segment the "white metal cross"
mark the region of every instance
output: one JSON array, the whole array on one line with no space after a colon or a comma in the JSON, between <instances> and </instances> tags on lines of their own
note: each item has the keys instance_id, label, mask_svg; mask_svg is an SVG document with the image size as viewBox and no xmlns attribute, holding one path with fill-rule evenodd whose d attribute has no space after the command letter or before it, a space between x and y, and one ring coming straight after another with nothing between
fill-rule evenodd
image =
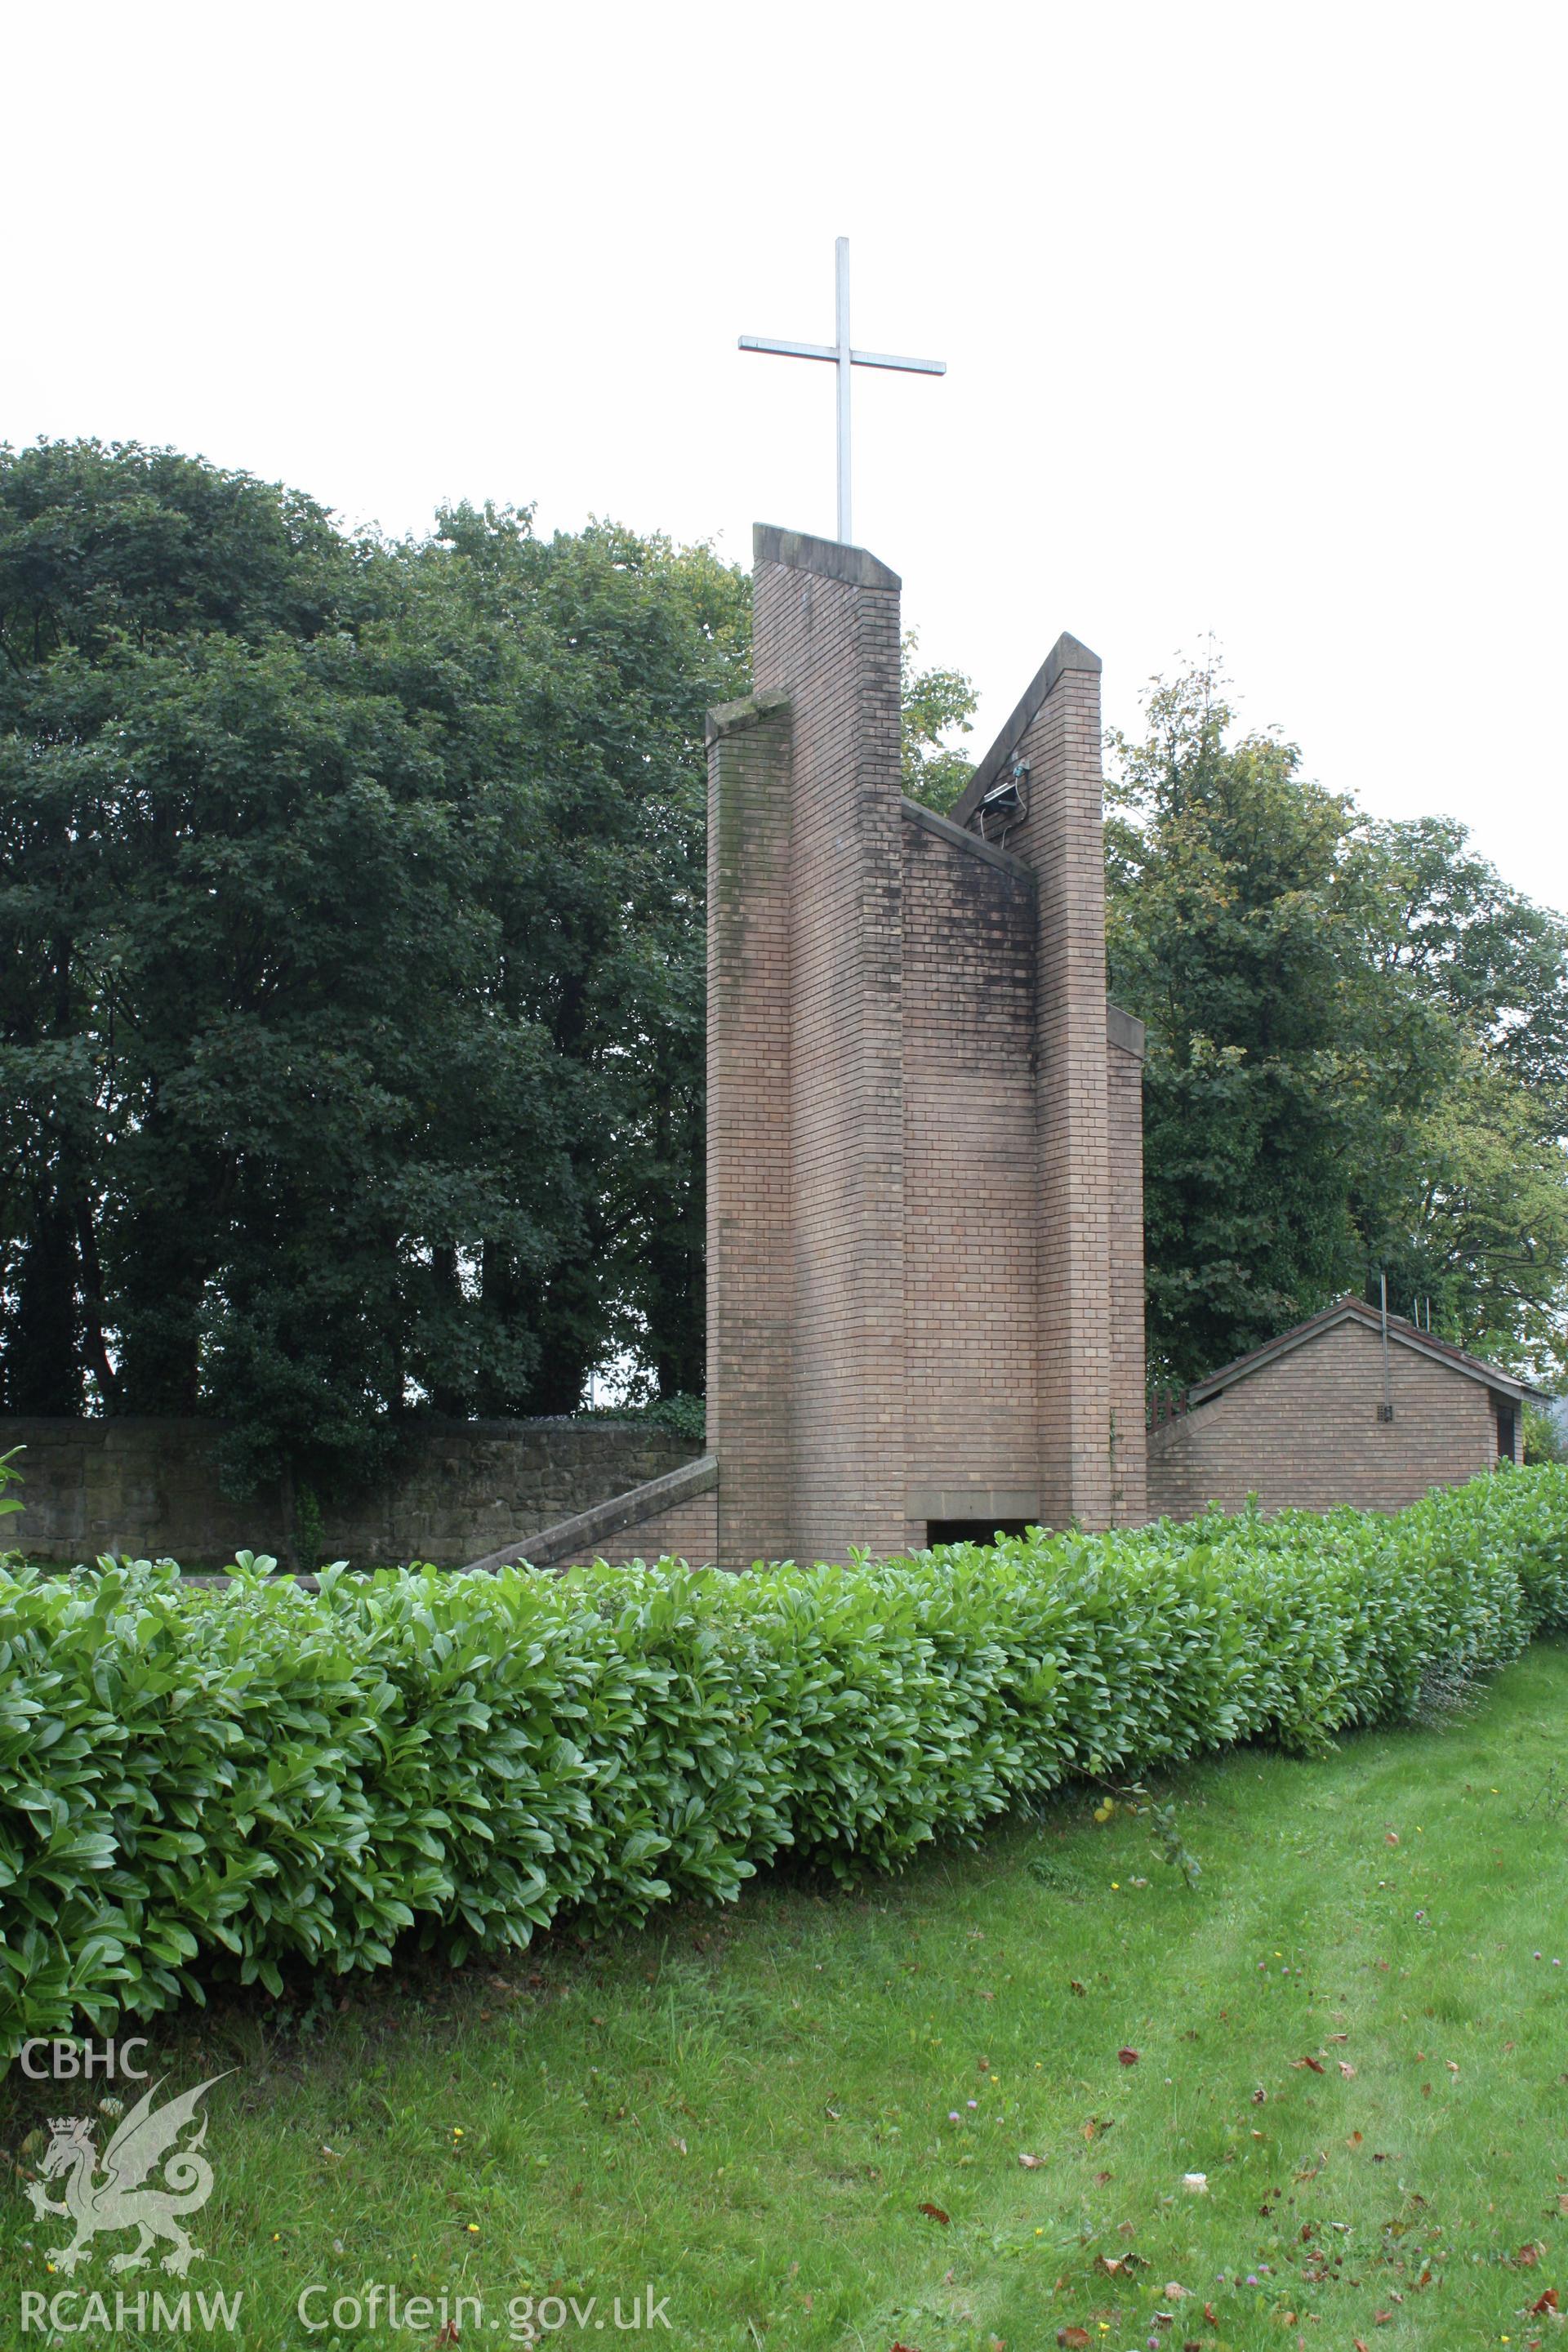
<instances>
[{"instance_id":1,"label":"white metal cross","mask_svg":"<svg viewBox=\"0 0 1568 2352\"><path fill-rule=\"evenodd\" d=\"M836 343L828 346L742 335L739 339L740 350L827 362L837 368L837 533L840 542L851 541L850 449L850 388L852 366L859 365L939 375L945 374L945 362L884 355L850 348L848 239L840 236L836 242Z\"/></svg>"}]
</instances>

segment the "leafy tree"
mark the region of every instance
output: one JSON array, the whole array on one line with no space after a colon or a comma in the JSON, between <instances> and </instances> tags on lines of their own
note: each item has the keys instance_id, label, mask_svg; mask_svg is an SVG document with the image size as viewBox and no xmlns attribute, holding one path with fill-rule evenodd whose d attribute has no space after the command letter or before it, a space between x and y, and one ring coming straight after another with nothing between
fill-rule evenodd
<instances>
[{"instance_id":1,"label":"leafy tree","mask_svg":"<svg viewBox=\"0 0 1568 2352\"><path fill-rule=\"evenodd\" d=\"M1492 1059L1534 1092L1546 1132L1568 1134L1568 919L1531 901L1468 847L1467 828L1447 818L1371 824L1364 831L1364 858L1383 906L1375 954L1382 969L1405 975L1421 997L1440 1006L1481 1043Z\"/></svg>"},{"instance_id":2,"label":"leafy tree","mask_svg":"<svg viewBox=\"0 0 1568 2352\"><path fill-rule=\"evenodd\" d=\"M954 806L973 776L974 763L948 740L953 733L969 734L978 698L970 679L962 672L936 667L917 669L919 634L911 629L904 635L900 649L902 789L907 795L944 814Z\"/></svg>"},{"instance_id":3,"label":"leafy tree","mask_svg":"<svg viewBox=\"0 0 1568 2352\"><path fill-rule=\"evenodd\" d=\"M1542 1363L1563 1349L1568 1277L1568 1177L1561 1147L1568 1079L1568 926L1522 898L1468 849L1464 829L1440 820L1371 825L1352 803L1300 778L1298 750L1271 732L1235 739L1213 662L1152 685L1143 739L1110 738L1121 769L1108 793L1109 961L1112 992L1150 1024L1144 1111L1150 1366L1158 1378L1196 1378L1352 1287L1373 1289L1384 1271L1397 1306L1429 1301L1436 1330L1505 1360Z\"/></svg>"},{"instance_id":4,"label":"leafy tree","mask_svg":"<svg viewBox=\"0 0 1568 2352\"><path fill-rule=\"evenodd\" d=\"M4 1400L10 1411L211 1412L226 1417L231 1477L340 1480L373 1470L406 1412L571 1410L590 1365L635 1335L669 1391L700 1386L702 709L737 689L750 624L745 582L710 555L601 526L541 543L524 513L455 510L426 542L346 540L309 499L164 452L79 443L0 455L0 1066L6 1151L0 1190Z\"/></svg>"}]
</instances>

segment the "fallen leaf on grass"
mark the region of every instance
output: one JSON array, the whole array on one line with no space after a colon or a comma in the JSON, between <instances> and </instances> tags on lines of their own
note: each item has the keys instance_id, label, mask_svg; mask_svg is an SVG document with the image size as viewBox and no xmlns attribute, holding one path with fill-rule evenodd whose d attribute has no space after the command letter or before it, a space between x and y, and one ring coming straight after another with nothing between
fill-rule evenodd
<instances>
[{"instance_id":1,"label":"fallen leaf on grass","mask_svg":"<svg viewBox=\"0 0 1568 2352\"><path fill-rule=\"evenodd\" d=\"M933 2221L942 2226L947 2226L950 2221L950 2214L931 2201L921 2202L917 2210L921 2215Z\"/></svg>"},{"instance_id":2,"label":"fallen leaf on grass","mask_svg":"<svg viewBox=\"0 0 1568 2352\"><path fill-rule=\"evenodd\" d=\"M1218 2319L1214 2305L1210 2302L1205 2302L1204 2305L1204 2315L1205 2323L1211 2326L1218 2326Z\"/></svg>"},{"instance_id":3,"label":"fallen leaf on grass","mask_svg":"<svg viewBox=\"0 0 1568 2352\"><path fill-rule=\"evenodd\" d=\"M1097 2173L1094 2178L1096 2185L1100 2186L1108 2185L1114 2177L1110 2170L1103 2170ZM1568 2210L1568 2200L1564 2200L1565 2210Z\"/></svg>"},{"instance_id":4,"label":"fallen leaf on grass","mask_svg":"<svg viewBox=\"0 0 1568 2352\"><path fill-rule=\"evenodd\" d=\"M1353 2063L1342 2059L1338 2063L1340 2072L1342 2077L1347 2080L1355 2078L1357 2071Z\"/></svg>"},{"instance_id":5,"label":"fallen leaf on grass","mask_svg":"<svg viewBox=\"0 0 1568 2352\"><path fill-rule=\"evenodd\" d=\"M1087 1990L1084 1984L1077 1979L1069 1979L1069 1990L1075 1996L1086 1996Z\"/></svg>"},{"instance_id":6,"label":"fallen leaf on grass","mask_svg":"<svg viewBox=\"0 0 1568 2352\"><path fill-rule=\"evenodd\" d=\"M1358 2336L1352 2338L1353 2352L1370 2352L1364 2339Z\"/></svg>"},{"instance_id":7,"label":"fallen leaf on grass","mask_svg":"<svg viewBox=\"0 0 1568 2352\"><path fill-rule=\"evenodd\" d=\"M1310 2055L1305 2055L1290 2063L1293 2070L1308 2069L1321 2074L1326 2072L1322 2063L1319 2059Z\"/></svg>"},{"instance_id":8,"label":"fallen leaf on grass","mask_svg":"<svg viewBox=\"0 0 1568 2352\"><path fill-rule=\"evenodd\" d=\"M1162 2292L1167 2301L1176 2301L1188 2298L1191 2292L1177 2283L1168 2282Z\"/></svg>"},{"instance_id":9,"label":"fallen leaf on grass","mask_svg":"<svg viewBox=\"0 0 1568 2352\"><path fill-rule=\"evenodd\" d=\"M1073 2326L1058 2329L1056 2342L1059 2347L1066 2347L1066 2352L1084 2352L1084 2347L1089 2347L1092 2341L1089 2332L1081 2326Z\"/></svg>"},{"instance_id":10,"label":"fallen leaf on grass","mask_svg":"<svg viewBox=\"0 0 1568 2352\"><path fill-rule=\"evenodd\" d=\"M1124 2066L1130 2067L1139 2063L1140 2053L1137 2050L1130 2046L1122 2046L1118 2052L1119 2063Z\"/></svg>"},{"instance_id":11,"label":"fallen leaf on grass","mask_svg":"<svg viewBox=\"0 0 1568 2352\"><path fill-rule=\"evenodd\" d=\"M1042 2168L1044 2160L1036 2155L1028 2153L1020 2153L1017 2159L1020 2167L1030 2170Z\"/></svg>"},{"instance_id":12,"label":"fallen leaf on grass","mask_svg":"<svg viewBox=\"0 0 1568 2352\"><path fill-rule=\"evenodd\" d=\"M1556 2312L1561 2308L1558 2292L1553 2288L1548 2288L1535 2303L1530 2306L1530 2315L1542 2315L1549 2312Z\"/></svg>"}]
</instances>

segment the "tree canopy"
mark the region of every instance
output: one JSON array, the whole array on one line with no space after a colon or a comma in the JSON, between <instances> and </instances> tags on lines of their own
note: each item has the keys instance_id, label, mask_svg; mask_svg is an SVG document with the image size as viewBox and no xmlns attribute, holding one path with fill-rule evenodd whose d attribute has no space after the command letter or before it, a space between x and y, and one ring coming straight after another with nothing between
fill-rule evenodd
<instances>
[{"instance_id":1,"label":"tree canopy","mask_svg":"<svg viewBox=\"0 0 1568 2352\"><path fill-rule=\"evenodd\" d=\"M1145 1086L1145 1184L1150 1360L1156 1377L1183 1381L1200 1376L1352 1288L1372 1293L1384 1274L1396 1308L1428 1313L1438 1335L1523 1368L1562 1362L1568 1337L1568 924L1509 887L1450 820L1382 823L1300 775L1299 750L1274 732L1237 736L1212 663L1152 685L1142 739L1110 738L1117 772L1108 791L1109 963L1112 993L1150 1025Z\"/></svg>"},{"instance_id":2,"label":"tree canopy","mask_svg":"<svg viewBox=\"0 0 1568 2352\"><path fill-rule=\"evenodd\" d=\"M454 1414L573 1410L590 1367L633 1337L664 1392L701 1386L703 709L740 689L750 638L747 582L708 552L601 526L541 541L526 511L455 509L425 541L345 538L310 499L169 452L83 443L0 453L0 1042L5 1152L0 1184L0 1374L11 1412L210 1412L226 1421L229 1475L239 1484L298 1473L324 1483L372 1470L400 1414L426 1404Z\"/></svg>"},{"instance_id":3,"label":"tree canopy","mask_svg":"<svg viewBox=\"0 0 1568 2352\"><path fill-rule=\"evenodd\" d=\"M936 667L918 668L919 634L912 629L904 634L900 647L901 719L901 778L903 793L945 815L961 797L973 772L973 763L952 738L969 734L978 698L971 681L963 672Z\"/></svg>"}]
</instances>

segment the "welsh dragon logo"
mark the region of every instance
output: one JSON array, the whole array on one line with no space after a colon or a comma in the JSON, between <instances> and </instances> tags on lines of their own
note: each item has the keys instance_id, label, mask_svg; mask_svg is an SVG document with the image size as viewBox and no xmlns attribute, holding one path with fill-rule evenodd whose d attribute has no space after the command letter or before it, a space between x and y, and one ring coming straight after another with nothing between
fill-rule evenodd
<instances>
[{"instance_id":1,"label":"welsh dragon logo","mask_svg":"<svg viewBox=\"0 0 1568 2352\"><path fill-rule=\"evenodd\" d=\"M152 2103L162 2083L154 2083L119 2124L99 2160L90 2117L50 2119L51 2137L42 2163L43 2180L27 2183L26 2193L38 2217L58 2216L75 2223L75 2235L69 2245L47 2250L47 2258L68 2273L92 2254L91 2241L100 2233L136 2230L138 2244L111 2260L110 2269L117 2273L145 2266L155 2241L167 2239L171 2249L162 2258L162 2269L182 2276L202 2253L182 2227L182 2219L204 2206L215 2184L211 2165L200 2152L205 2138L208 2119L204 2112L195 2137L182 2149L175 2143L196 2116L197 2103L221 2074L155 2108ZM43 2183L67 2176L63 2201L51 2200ZM161 2165L163 2186L142 2186Z\"/></svg>"}]
</instances>

